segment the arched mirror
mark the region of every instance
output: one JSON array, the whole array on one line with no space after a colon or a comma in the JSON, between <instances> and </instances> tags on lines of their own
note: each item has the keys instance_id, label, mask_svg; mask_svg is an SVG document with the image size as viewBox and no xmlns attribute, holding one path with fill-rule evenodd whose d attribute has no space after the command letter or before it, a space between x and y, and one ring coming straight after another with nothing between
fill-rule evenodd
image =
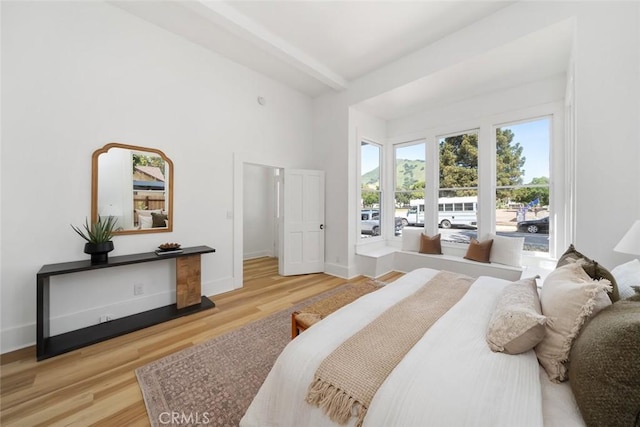
<instances>
[{"instance_id":1,"label":"arched mirror","mask_svg":"<svg viewBox=\"0 0 640 427\"><path fill-rule=\"evenodd\" d=\"M111 216L117 219L117 234L128 234L162 232L172 231L173 219L173 162L161 151L156 149L115 143L110 143L92 153L92 221L96 222L98 218Z\"/></svg>"}]
</instances>

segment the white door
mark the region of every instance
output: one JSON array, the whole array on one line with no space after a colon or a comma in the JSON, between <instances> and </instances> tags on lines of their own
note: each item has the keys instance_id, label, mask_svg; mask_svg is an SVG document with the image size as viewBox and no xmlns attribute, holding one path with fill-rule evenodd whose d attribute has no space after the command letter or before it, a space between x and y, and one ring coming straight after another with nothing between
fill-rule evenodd
<instances>
[{"instance_id":1,"label":"white door","mask_svg":"<svg viewBox=\"0 0 640 427\"><path fill-rule=\"evenodd\" d=\"M284 276L313 273L324 271L324 172L311 170L290 170L284 169L282 231L281 248L279 262L279 274Z\"/></svg>"}]
</instances>

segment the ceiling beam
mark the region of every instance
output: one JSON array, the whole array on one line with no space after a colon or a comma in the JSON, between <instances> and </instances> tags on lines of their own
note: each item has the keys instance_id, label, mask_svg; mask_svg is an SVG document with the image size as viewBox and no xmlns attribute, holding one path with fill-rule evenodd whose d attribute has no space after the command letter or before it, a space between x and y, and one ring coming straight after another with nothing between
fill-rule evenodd
<instances>
[{"instance_id":1,"label":"ceiling beam","mask_svg":"<svg viewBox=\"0 0 640 427\"><path fill-rule=\"evenodd\" d=\"M315 79L337 91L345 90L348 86L347 80L317 60L273 33L223 1L210 1L192 0L181 3L215 24L252 43L271 54L304 72Z\"/></svg>"}]
</instances>

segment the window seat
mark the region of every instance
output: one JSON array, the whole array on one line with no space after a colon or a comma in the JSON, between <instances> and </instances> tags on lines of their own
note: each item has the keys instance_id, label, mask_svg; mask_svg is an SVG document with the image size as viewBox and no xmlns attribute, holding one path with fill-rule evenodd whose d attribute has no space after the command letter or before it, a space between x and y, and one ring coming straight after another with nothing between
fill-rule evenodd
<instances>
[{"instance_id":1,"label":"window seat","mask_svg":"<svg viewBox=\"0 0 640 427\"><path fill-rule=\"evenodd\" d=\"M358 245L356 249L356 263L360 274L374 278L379 277L391 271L408 272L418 268L426 267L441 270L446 270L475 277L484 276L490 276L515 281L523 277L533 276L540 273L533 267L516 266L493 262L485 263L465 259L466 245L452 244L442 244L443 255L425 254L418 252L420 237L423 229L416 229L404 228L401 247L388 246L382 241Z\"/></svg>"},{"instance_id":2,"label":"window seat","mask_svg":"<svg viewBox=\"0 0 640 427\"><path fill-rule=\"evenodd\" d=\"M358 267L358 271L362 274L368 277L376 278L395 270L395 262L394 255L398 249L390 246L386 246L384 242L378 242L374 244L361 245L356 247L356 263Z\"/></svg>"},{"instance_id":3,"label":"window seat","mask_svg":"<svg viewBox=\"0 0 640 427\"><path fill-rule=\"evenodd\" d=\"M401 250L395 252L394 261L395 270L402 272L408 272L417 268L426 267L441 270L446 270L474 277L483 276L489 276L501 278L508 280L519 280L523 274L524 268L495 263L484 263L468 260L458 255L444 254L440 255L424 254L414 251L407 251Z\"/></svg>"},{"instance_id":4,"label":"window seat","mask_svg":"<svg viewBox=\"0 0 640 427\"><path fill-rule=\"evenodd\" d=\"M510 280L519 280L523 273L524 267L494 262L486 263L464 259L467 249L466 245L442 243L442 255L419 253L421 235L423 230L418 228L412 229L404 228L402 236L402 250L396 253L394 265L397 271L406 272L422 267L446 270L474 277L489 276Z\"/></svg>"}]
</instances>

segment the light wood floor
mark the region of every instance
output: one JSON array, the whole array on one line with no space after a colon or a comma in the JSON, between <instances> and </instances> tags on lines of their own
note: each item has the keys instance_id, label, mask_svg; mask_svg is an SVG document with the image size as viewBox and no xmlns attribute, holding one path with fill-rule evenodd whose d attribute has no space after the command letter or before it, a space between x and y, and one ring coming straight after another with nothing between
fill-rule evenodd
<instances>
[{"instance_id":1,"label":"light wood floor","mask_svg":"<svg viewBox=\"0 0 640 427\"><path fill-rule=\"evenodd\" d=\"M212 338L342 284L367 280L363 277L347 280L323 274L285 277L277 275L277 259L262 258L245 262L243 288L211 297L217 305L214 309L181 318L39 362L35 359L35 346L1 356L0 377L0 425L5 426L69 426L103 425L108 426L149 426L145 407L135 374L135 369L170 354ZM380 279L391 282L402 273L390 273Z\"/></svg>"}]
</instances>

